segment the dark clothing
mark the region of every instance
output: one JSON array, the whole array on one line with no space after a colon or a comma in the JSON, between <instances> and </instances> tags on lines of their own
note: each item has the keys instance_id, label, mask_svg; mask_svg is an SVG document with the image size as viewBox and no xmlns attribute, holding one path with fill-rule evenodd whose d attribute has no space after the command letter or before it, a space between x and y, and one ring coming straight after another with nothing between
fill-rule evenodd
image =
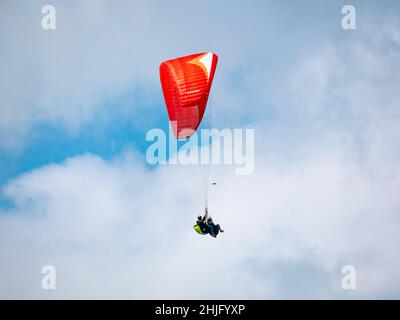
<instances>
[{"instance_id":1,"label":"dark clothing","mask_svg":"<svg viewBox=\"0 0 400 320\"><path fill-rule=\"evenodd\" d=\"M208 213L206 209L206 213L203 217L199 216L196 222L196 223L200 228L201 232L205 234L209 234L213 237L215 237L220 233L218 232L223 232L219 224L214 224L211 218L208 218Z\"/></svg>"},{"instance_id":2,"label":"dark clothing","mask_svg":"<svg viewBox=\"0 0 400 320\"><path fill-rule=\"evenodd\" d=\"M214 223L209 223L211 224L207 224L208 232L211 236L216 237L220 231L221 229L219 224L215 225Z\"/></svg>"}]
</instances>

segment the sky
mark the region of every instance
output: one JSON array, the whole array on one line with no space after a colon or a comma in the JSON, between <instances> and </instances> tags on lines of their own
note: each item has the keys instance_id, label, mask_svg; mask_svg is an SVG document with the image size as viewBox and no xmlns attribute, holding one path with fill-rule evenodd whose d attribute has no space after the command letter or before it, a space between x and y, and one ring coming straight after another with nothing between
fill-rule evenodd
<instances>
[{"instance_id":1,"label":"sky","mask_svg":"<svg viewBox=\"0 0 400 320\"><path fill-rule=\"evenodd\" d=\"M334 0L268 1L221 1L50 1L56 10L56 30L44 30L41 26L42 8L48 1L20 1L2 0L0 9L0 299L400 299L399 213L400 205L400 36L400 2L387 0L341 1ZM219 59L212 90L213 126L219 129L255 129L254 172L249 175L235 175L235 165L212 166L209 200L210 213L226 232L215 238L199 236L192 227L203 207L196 166L172 165L149 165L146 161L146 133L153 128L169 129L169 123L157 71L162 61L192 53L214 51ZM356 10L356 30L344 30L341 25L343 5L352 4ZM43 290L41 268L46 265L55 266L57 283L56 290ZM342 267L352 265L356 273L356 289L344 290Z\"/></svg>"}]
</instances>

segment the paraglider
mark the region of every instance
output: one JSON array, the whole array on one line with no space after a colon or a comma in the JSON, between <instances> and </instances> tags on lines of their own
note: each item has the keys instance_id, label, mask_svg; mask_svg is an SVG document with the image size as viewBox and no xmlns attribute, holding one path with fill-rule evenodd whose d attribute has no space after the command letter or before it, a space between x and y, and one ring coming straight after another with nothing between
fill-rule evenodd
<instances>
[{"instance_id":1,"label":"paraglider","mask_svg":"<svg viewBox=\"0 0 400 320\"><path fill-rule=\"evenodd\" d=\"M225 232L223 231L219 224L214 224L212 218L208 216L208 210L206 207L205 211L205 215L202 217L200 214L197 218L196 225L194 225L194 229L200 234L204 235L209 234L213 237L216 238L220 231L221 233Z\"/></svg>"},{"instance_id":2,"label":"paraglider","mask_svg":"<svg viewBox=\"0 0 400 320\"><path fill-rule=\"evenodd\" d=\"M165 61L160 64L160 77L162 89L167 110L173 133L177 140L189 139L198 128L204 116L218 60L218 56L211 52L203 52L189 55ZM202 235L208 233L214 237L221 231L219 225L215 225L210 218L206 220L208 213L208 198L207 194L208 190L208 168L207 173L206 181L204 185L205 201L205 209L206 213L203 218L200 216L195 226L195 230Z\"/></svg>"}]
</instances>

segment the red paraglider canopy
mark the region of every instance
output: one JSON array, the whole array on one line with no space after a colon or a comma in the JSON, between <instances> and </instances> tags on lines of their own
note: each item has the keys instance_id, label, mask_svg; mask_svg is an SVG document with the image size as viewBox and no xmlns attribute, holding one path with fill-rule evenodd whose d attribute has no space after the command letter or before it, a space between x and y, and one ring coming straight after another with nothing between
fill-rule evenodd
<instances>
[{"instance_id":1,"label":"red paraglider canopy","mask_svg":"<svg viewBox=\"0 0 400 320\"><path fill-rule=\"evenodd\" d=\"M174 134L177 139L184 139L190 137L198 127L203 117L206 107L218 59L216 54L210 52L194 54L162 62L160 66L160 78L165 101Z\"/></svg>"}]
</instances>

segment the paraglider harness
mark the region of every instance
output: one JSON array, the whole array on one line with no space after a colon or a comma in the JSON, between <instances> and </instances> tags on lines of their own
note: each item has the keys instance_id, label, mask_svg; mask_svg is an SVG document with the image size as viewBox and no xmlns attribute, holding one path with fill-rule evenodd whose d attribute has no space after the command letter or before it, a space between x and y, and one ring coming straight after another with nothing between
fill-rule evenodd
<instances>
[{"instance_id":1,"label":"paraglider harness","mask_svg":"<svg viewBox=\"0 0 400 320\"><path fill-rule=\"evenodd\" d=\"M204 232L203 232L198 224L197 224L193 226L197 233L202 234L200 235L204 235L209 234Z\"/></svg>"}]
</instances>

